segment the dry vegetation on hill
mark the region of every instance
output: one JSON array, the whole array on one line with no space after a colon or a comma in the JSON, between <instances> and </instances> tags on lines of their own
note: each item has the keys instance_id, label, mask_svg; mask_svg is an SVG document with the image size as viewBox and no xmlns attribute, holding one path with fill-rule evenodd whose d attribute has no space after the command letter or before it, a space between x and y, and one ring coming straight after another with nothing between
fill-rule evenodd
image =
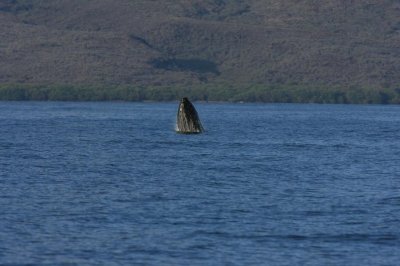
<instances>
[{"instance_id":1,"label":"dry vegetation on hill","mask_svg":"<svg viewBox=\"0 0 400 266\"><path fill-rule=\"evenodd\" d=\"M400 87L400 2L396 0L211 0L0 0L0 84L90 85L173 86L190 86L223 84L227 86L309 86L355 88L395 89Z\"/></svg>"}]
</instances>

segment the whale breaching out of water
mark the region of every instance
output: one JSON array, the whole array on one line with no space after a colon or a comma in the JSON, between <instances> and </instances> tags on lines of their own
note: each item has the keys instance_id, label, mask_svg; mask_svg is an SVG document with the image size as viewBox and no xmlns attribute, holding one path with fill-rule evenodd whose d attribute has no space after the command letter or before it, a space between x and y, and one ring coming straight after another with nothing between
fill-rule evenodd
<instances>
[{"instance_id":1,"label":"whale breaching out of water","mask_svg":"<svg viewBox=\"0 0 400 266\"><path fill-rule=\"evenodd\" d=\"M204 131L204 129L201 123L197 112L193 105L188 99L189 98L184 97L181 101L178 109L176 126L176 130L178 133L189 134L193 134L200 133Z\"/></svg>"}]
</instances>

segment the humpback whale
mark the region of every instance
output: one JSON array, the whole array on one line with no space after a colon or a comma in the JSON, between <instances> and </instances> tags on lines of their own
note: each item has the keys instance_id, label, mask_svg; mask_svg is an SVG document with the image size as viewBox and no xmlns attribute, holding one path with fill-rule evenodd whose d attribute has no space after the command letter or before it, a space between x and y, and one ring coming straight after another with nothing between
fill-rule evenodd
<instances>
[{"instance_id":1,"label":"humpback whale","mask_svg":"<svg viewBox=\"0 0 400 266\"><path fill-rule=\"evenodd\" d=\"M203 132L204 130L201 123L197 112L193 105L189 100L188 98L184 97L181 101L179 105L177 116L176 129L177 133L190 134L194 134Z\"/></svg>"}]
</instances>

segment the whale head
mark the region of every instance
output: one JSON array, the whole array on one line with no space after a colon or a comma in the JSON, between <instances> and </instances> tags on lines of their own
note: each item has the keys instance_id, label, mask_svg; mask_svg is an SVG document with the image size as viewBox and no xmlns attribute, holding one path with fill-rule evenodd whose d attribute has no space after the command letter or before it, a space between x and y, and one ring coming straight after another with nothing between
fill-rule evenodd
<instances>
[{"instance_id":1,"label":"whale head","mask_svg":"<svg viewBox=\"0 0 400 266\"><path fill-rule=\"evenodd\" d=\"M191 103L187 97L183 97L179 105L177 116L176 131L179 133L187 134L191 134L200 133L204 131L203 127L200 120L197 112L195 108L192 103Z\"/></svg>"}]
</instances>

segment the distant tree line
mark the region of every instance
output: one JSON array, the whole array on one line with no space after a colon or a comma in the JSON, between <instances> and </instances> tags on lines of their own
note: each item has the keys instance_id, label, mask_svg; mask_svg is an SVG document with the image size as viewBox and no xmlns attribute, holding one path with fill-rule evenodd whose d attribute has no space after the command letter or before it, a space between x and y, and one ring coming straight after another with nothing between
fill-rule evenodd
<instances>
[{"instance_id":1,"label":"distant tree line","mask_svg":"<svg viewBox=\"0 0 400 266\"><path fill-rule=\"evenodd\" d=\"M187 87L180 86L168 87L110 86L51 86L29 85L8 85L0 85L0 100L7 101L175 101L185 96L194 101L213 101L246 102L285 103L318 103L341 104L400 104L400 88L394 89L359 88L321 87L296 86L292 85L284 86L268 86L258 85L246 86L206 85Z\"/></svg>"}]
</instances>

